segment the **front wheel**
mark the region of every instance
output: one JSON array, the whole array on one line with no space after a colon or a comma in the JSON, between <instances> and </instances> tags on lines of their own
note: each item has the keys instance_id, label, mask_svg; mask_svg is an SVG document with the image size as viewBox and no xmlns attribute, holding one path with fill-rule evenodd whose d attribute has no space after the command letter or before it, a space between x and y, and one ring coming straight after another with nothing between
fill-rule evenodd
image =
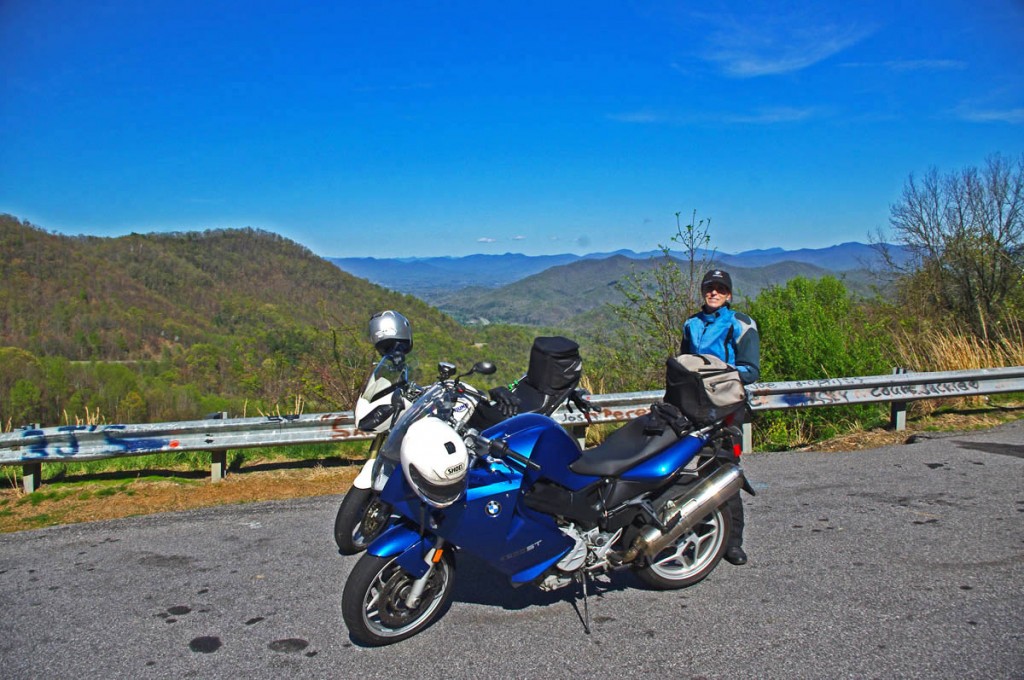
<instances>
[{"instance_id":1,"label":"front wheel","mask_svg":"<svg viewBox=\"0 0 1024 680\"><path fill-rule=\"evenodd\" d=\"M382 501L374 490L352 487L345 495L338 511L334 527L334 535L340 553L344 555L353 555L363 551L380 534L387 524L392 508Z\"/></svg>"},{"instance_id":2,"label":"front wheel","mask_svg":"<svg viewBox=\"0 0 1024 680\"><path fill-rule=\"evenodd\" d=\"M407 603L407 596L416 579L397 564L395 557L387 558L366 554L361 557L348 577L343 593L342 604L343 618L354 641L369 646L380 646L394 643L415 635L433 622L448 603L454 584L454 558L451 550L444 550L439 562L434 565L418 603L410 608Z\"/></svg>"},{"instance_id":3,"label":"front wheel","mask_svg":"<svg viewBox=\"0 0 1024 680\"><path fill-rule=\"evenodd\" d=\"M659 590L684 588L698 583L714 570L726 552L728 539L731 529L731 515L724 503L656 555L637 571L638 577L648 585Z\"/></svg>"}]
</instances>

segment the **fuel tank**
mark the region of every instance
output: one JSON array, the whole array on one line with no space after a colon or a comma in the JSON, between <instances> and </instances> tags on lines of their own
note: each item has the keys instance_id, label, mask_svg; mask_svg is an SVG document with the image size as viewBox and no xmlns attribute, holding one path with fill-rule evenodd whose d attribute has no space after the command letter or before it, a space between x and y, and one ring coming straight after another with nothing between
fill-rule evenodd
<instances>
[{"instance_id":1,"label":"fuel tank","mask_svg":"<svg viewBox=\"0 0 1024 680\"><path fill-rule=\"evenodd\" d=\"M511 449L541 466L541 471L529 470L525 473L525 486L529 486L539 478L550 480L575 492L595 482L601 477L573 473L569 466L583 455L577 441L556 422L548 417L535 414L522 414L504 421L486 430L482 434L491 439L504 439Z\"/></svg>"}]
</instances>

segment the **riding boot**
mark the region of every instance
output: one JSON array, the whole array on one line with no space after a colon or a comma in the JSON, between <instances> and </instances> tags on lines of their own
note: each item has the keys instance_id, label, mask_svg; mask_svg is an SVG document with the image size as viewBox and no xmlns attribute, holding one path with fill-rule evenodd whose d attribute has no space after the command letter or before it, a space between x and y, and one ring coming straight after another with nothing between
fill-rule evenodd
<instances>
[{"instance_id":1,"label":"riding boot","mask_svg":"<svg viewBox=\"0 0 1024 680\"><path fill-rule=\"evenodd\" d=\"M736 493L727 500L726 504L730 511L732 518L731 532L728 538L727 549L724 559L734 565L744 565L747 561L747 556L742 547L744 523L744 511L740 493Z\"/></svg>"}]
</instances>

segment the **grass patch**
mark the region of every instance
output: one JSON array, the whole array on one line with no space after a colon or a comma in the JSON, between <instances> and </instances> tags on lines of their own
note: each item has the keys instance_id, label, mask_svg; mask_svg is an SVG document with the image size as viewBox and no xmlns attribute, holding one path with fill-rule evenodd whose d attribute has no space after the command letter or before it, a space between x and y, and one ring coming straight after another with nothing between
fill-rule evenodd
<instances>
[{"instance_id":1,"label":"grass patch","mask_svg":"<svg viewBox=\"0 0 1024 680\"><path fill-rule=\"evenodd\" d=\"M28 504L34 507L46 502L53 501L59 501L71 495L72 491L68 490L40 490L26 495L18 500L18 504Z\"/></svg>"},{"instance_id":2,"label":"grass patch","mask_svg":"<svg viewBox=\"0 0 1024 680\"><path fill-rule=\"evenodd\" d=\"M24 522L30 526L26 528L38 528L58 523L58 519L47 513L31 516L30 516L23 519Z\"/></svg>"}]
</instances>

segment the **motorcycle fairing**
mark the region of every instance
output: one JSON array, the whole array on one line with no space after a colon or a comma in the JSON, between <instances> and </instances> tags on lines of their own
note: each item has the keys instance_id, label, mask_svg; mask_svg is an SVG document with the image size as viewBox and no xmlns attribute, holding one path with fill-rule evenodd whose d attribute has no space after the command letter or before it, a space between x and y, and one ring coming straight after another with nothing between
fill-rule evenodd
<instances>
[{"instance_id":1,"label":"motorcycle fairing","mask_svg":"<svg viewBox=\"0 0 1024 680\"><path fill-rule=\"evenodd\" d=\"M365 462L356 478L353 482L353 487L360 489L370 489L373 482L373 470L375 459L370 459Z\"/></svg>"},{"instance_id":2,"label":"motorcycle fairing","mask_svg":"<svg viewBox=\"0 0 1024 680\"><path fill-rule=\"evenodd\" d=\"M405 523L395 523L390 526L367 547L367 553L379 557L392 557L407 551L423 539L418 530Z\"/></svg>"},{"instance_id":3,"label":"motorcycle fairing","mask_svg":"<svg viewBox=\"0 0 1024 680\"><path fill-rule=\"evenodd\" d=\"M430 510L428 516L421 517L425 507L405 480L404 474L396 473L388 481L381 495L381 499L393 506L393 511L404 517L409 526L422 522L427 531L490 563L516 583L527 582L563 557L575 543L559 530L554 517L533 511L517 503L521 493L522 475L506 466L472 467L467 476L467 490L462 499L447 508ZM409 538L405 534L392 536L390 530L369 546L371 554L378 554L386 537L393 555L404 544L409 557L400 557L400 564L405 567L405 558L409 560L411 573L420 568L416 561L422 559Z\"/></svg>"},{"instance_id":4,"label":"motorcycle fairing","mask_svg":"<svg viewBox=\"0 0 1024 680\"><path fill-rule=\"evenodd\" d=\"M629 481L646 482L650 483L667 480L691 461L704 445L704 439L695 435L688 435L661 452L634 466L624 471L619 475L619 479Z\"/></svg>"}]
</instances>

